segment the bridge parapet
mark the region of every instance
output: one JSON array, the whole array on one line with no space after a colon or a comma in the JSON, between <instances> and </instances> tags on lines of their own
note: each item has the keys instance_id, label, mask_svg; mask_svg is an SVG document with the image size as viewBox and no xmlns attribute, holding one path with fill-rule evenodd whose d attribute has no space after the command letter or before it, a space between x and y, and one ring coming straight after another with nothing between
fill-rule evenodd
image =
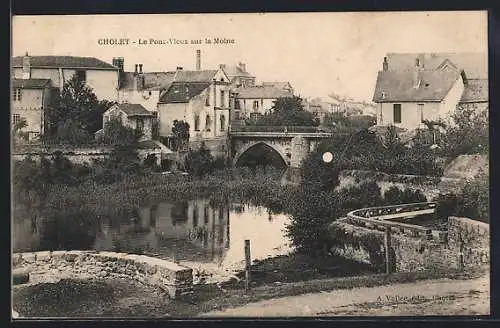
<instances>
[{"instance_id":1,"label":"bridge parapet","mask_svg":"<svg viewBox=\"0 0 500 328\"><path fill-rule=\"evenodd\" d=\"M345 222L352 225L383 231L388 229L392 232L409 236L414 237L437 241L441 243L446 242L447 234L445 231L433 231L432 229L418 225L391 221L391 219L412 218L423 215L435 214L436 202L426 202L421 203L404 204L387 206L366 208L355 210L348 213Z\"/></svg>"}]
</instances>

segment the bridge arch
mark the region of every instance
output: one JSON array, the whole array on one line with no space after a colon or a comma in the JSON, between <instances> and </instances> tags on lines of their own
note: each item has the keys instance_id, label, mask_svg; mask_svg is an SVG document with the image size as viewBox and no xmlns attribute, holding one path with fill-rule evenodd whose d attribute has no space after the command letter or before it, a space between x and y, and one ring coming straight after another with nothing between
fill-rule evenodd
<instances>
[{"instance_id":1,"label":"bridge arch","mask_svg":"<svg viewBox=\"0 0 500 328\"><path fill-rule=\"evenodd\" d=\"M257 146L262 145L266 146L270 149L278 154L282 160L285 165L288 166L290 165L290 160L286 155L283 149L282 149L271 143L264 141L254 141L256 142L251 142L243 146L242 148L238 149L233 159L233 165L236 166L241 157L249 150Z\"/></svg>"}]
</instances>

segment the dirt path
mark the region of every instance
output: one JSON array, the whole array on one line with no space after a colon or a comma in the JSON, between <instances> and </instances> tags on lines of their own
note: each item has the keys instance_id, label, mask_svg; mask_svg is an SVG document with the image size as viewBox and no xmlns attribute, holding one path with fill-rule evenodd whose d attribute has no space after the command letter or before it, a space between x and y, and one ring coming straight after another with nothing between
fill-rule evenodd
<instances>
[{"instance_id":1,"label":"dirt path","mask_svg":"<svg viewBox=\"0 0 500 328\"><path fill-rule=\"evenodd\" d=\"M486 315L490 313L489 296L489 276L468 280L437 279L406 284L397 284L368 288L356 288L349 290L339 290L281 298L251 303L241 307L206 313L202 316L327 316L372 316L395 315L399 316L412 315Z\"/></svg>"}]
</instances>

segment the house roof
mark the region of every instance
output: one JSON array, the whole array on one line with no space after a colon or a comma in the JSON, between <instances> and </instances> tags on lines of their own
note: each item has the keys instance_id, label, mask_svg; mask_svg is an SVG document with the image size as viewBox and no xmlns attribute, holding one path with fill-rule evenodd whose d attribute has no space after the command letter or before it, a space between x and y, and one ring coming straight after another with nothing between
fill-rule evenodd
<instances>
[{"instance_id":1,"label":"house roof","mask_svg":"<svg viewBox=\"0 0 500 328\"><path fill-rule=\"evenodd\" d=\"M233 79L235 77L253 77L251 74L246 71L243 70L240 66L236 65L223 65L222 69L225 72L229 79Z\"/></svg>"},{"instance_id":2,"label":"house roof","mask_svg":"<svg viewBox=\"0 0 500 328\"><path fill-rule=\"evenodd\" d=\"M218 70L197 70L193 71L185 70L179 70L176 75L175 77L175 81L178 82L212 82L213 79Z\"/></svg>"},{"instance_id":3,"label":"house roof","mask_svg":"<svg viewBox=\"0 0 500 328\"><path fill-rule=\"evenodd\" d=\"M467 79L467 84L464 89L460 102L466 103L467 102L488 102L489 97L488 90L489 92L488 85L488 79Z\"/></svg>"},{"instance_id":4,"label":"house roof","mask_svg":"<svg viewBox=\"0 0 500 328\"><path fill-rule=\"evenodd\" d=\"M160 96L159 103L184 103L189 102L190 99L198 95L210 86L211 82L182 82L174 81L168 90Z\"/></svg>"},{"instance_id":5,"label":"house roof","mask_svg":"<svg viewBox=\"0 0 500 328\"><path fill-rule=\"evenodd\" d=\"M143 73L144 81L144 86L143 90L155 90L166 89L170 86L173 81L175 76L175 72L149 72ZM134 84L135 72L123 72L121 76L122 80L120 88L122 90L134 90Z\"/></svg>"},{"instance_id":6,"label":"house roof","mask_svg":"<svg viewBox=\"0 0 500 328\"><path fill-rule=\"evenodd\" d=\"M418 57L426 70L434 70L440 67L441 64L447 60L453 64L456 68L464 70L465 74L468 79L488 79L488 53L479 53L472 52L468 53L387 53L388 68L390 71L395 70L410 70L414 68L416 58Z\"/></svg>"},{"instance_id":7,"label":"house roof","mask_svg":"<svg viewBox=\"0 0 500 328\"><path fill-rule=\"evenodd\" d=\"M50 79L13 79L12 82L12 88L31 89L43 89L50 86Z\"/></svg>"},{"instance_id":8,"label":"house roof","mask_svg":"<svg viewBox=\"0 0 500 328\"><path fill-rule=\"evenodd\" d=\"M122 103L120 104L116 104L111 107L117 107L121 110L127 114L127 116L153 116L153 114L149 111L139 104Z\"/></svg>"},{"instance_id":9,"label":"house roof","mask_svg":"<svg viewBox=\"0 0 500 328\"><path fill-rule=\"evenodd\" d=\"M288 82L262 82L262 85L265 86L272 86L283 89L287 88L291 88L291 84Z\"/></svg>"},{"instance_id":10,"label":"house roof","mask_svg":"<svg viewBox=\"0 0 500 328\"><path fill-rule=\"evenodd\" d=\"M392 102L396 101L403 102L430 101L441 101L446 95L460 76L461 71L454 69L448 69L443 71L427 70L421 71L422 77L422 81L419 88L414 88L413 83L413 71L380 71L378 75L373 100L375 102Z\"/></svg>"},{"instance_id":11,"label":"house roof","mask_svg":"<svg viewBox=\"0 0 500 328\"><path fill-rule=\"evenodd\" d=\"M255 99L273 99L283 97L289 97L293 95L289 91L279 88L271 86L252 86L250 87L244 87L236 88L234 92L238 93L238 98Z\"/></svg>"},{"instance_id":12,"label":"house roof","mask_svg":"<svg viewBox=\"0 0 500 328\"><path fill-rule=\"evenodd\" d=\"M92 57L59 56L30 56L30 63L31 67L40 67L59 68L59 67L66 68L89 68L102 69L117 70L117 67L114 66L99 59ZM22 67L23 61L24 56L17 56L12 58L12 67Z\"/></svg>"}]
</instances>

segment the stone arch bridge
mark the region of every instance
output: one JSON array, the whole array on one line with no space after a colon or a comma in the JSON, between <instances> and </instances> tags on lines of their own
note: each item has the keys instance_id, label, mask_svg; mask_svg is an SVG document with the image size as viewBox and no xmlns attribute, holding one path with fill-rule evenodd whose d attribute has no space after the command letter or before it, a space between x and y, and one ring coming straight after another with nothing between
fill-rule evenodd
<instances>
[{"instance_id":1,"label":"stone arch bridge","mask_svg":"<svg viewBox=\"0 0 500 328\"><path fill-rule=\"evenodd\" d=\"M230 131L231 157L235 166L242 156L249 150L258 145L266 145L278 154L286 165L294 168L298 168L307 155L316 149L321 140L331 137L331 133L323 132L318 132L315 128L307 127L308 129L297 127L290 127L288 131L283 127L277 131L251 131L240 129ZM261 127L251 127L254 128L263 128Z\"/></svg>"}]
</instances>

